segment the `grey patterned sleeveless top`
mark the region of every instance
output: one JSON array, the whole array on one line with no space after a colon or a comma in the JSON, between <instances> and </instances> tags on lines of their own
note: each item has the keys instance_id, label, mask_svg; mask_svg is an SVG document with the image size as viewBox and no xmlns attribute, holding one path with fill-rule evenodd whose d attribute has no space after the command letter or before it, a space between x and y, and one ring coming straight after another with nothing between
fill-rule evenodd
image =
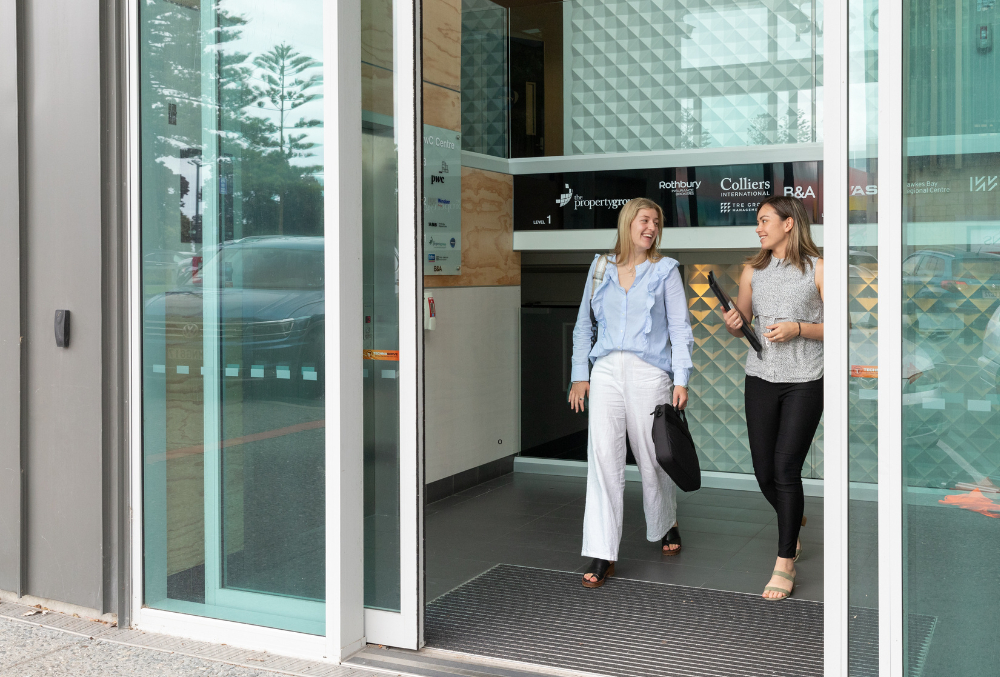
<instances>
[{"instance_id":1,"label":"grey patterned sleeveless top","mask_svg":"<svg viewBox=\"0 0 1000 677\"><path fill-rule=\"evenodd\" d=\"M816 380L823 376L824 362L823 341L798 337L782 343L773 343L763 337L766 326L780 322L822 323L824 319L823 303L815 281L816 257L810 257L804 273L794 266L773 257L765 269L754 270L752 277L752 310L755 317L754 327L763 347L761 360L751 349L747 354L746 373L770 382L781 383L798 383Z\"/></svg>"}]
</instances>

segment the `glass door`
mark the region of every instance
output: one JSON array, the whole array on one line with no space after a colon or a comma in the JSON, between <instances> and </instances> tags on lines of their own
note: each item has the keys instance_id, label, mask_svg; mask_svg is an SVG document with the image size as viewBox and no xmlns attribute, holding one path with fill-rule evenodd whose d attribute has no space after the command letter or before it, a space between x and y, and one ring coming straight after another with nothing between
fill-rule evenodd
<instances>
[{"instance_id":1,"label":"glass door","mask_svg":"<svg viewBox=\"0 0 1000 677\"><path fill-rule=\"evenodd\" d=\"M1000 58L992 46L999 13L993 0L962 0L946 3L929 0L904 1L903 80L902 196L901 267L901 376L894 389L901 392L902 540L903 667L905 675L987 674L997 669L996 627L1000 627L1000 590L996 578L997 537L1000 532L1000 246L1000 86L997 75Z\"/></svg>"},{"instance_id":2,"label":"glass door","mask_svg":"<svg viewBox=\"0 0 1000 677\"><path fill-rule=\"evenodd\" d=\"M414 649L420 647L420 601L422 462L421 373L422 355L420 298L422 290L417 264L420 253L418 239L421 207L417 182L419 156L415 62L418 24L412 3L389 0L361 0L361 157L363 344L363 473L364 515L363 519L365 636L368 642Z\"/></svg>"},{"instance_id":3,"label":"glass door","mask_svg":"<svg viewBox=\"0 0 1000 677\"><path fill-rule=\"evenodd\" d=\"M323 7L321 0L291 0L266 6L249 0L151 0L141 3L139 15L143 388L144 604L152 608L318 635L325 634L325 499L324 300Z\"/></svg>"}]
</instances>

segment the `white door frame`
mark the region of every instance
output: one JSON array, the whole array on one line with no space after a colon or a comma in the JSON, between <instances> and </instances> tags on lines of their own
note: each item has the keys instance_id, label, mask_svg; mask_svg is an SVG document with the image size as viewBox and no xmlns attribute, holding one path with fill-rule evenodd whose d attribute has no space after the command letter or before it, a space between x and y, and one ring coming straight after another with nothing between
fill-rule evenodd
<instances>
[{"instance_id":1,"label":"white door frame","mask_svg":"<svg viewBox=\"0 0 1000 677\"><path fill-rule=\"evenodd\" d=\"M421 0L393 0L393 36L394 134L397 151L397 186L399 337L399 435L400 612L364 609L365 634L368 642L416 650L423 644L423 455L423 334L422 197L422 111ZM363 589L363 577L356 584ZM360 57L355 68L359 71Z\"/></svg>"},{"instance_id":2,"label":"white door frame","mask_svg":"<svg viewBox=\"0 0 1000 677\"><path fill-rule=\"evenodd\" d=\"M849 344L848 315L848 5L846 1L828 0L824 5L824 56L823 60L824 132L824 249L824 314L826 326L824 337L824 674L828 677L846 677L848 673L848 553L849 541L848 498L849 494L848 407Z\"/></svg>"},{"instance_id":3,"label":"white door frame","mask_svg":"<svg viewBox=\"0 0 1000 677\"><path fill-rule=\"evenodd\" d=\"M326 381L326 504L327 582L326 637L317 636L143 607L143 464L142 333L139 70L139 0L129 0L124 9L128 91L126 116L129 279L129 415L131 474L129 481L131 568L131 604L133 628L317 660L341 661L365 645L363 601L363 442L361 390L362 374L361 234L361 95L360 0L325 1L323 18L326 89L324 97L325 197L325 273L327 282Z\"/></svg>"},{"instance_id":4,"label":"white door frame","mask_svg":"<svg viewBox=\"0 0 1000 677\"><path fill-rule=\"evenodd\" d=\"M902 111L904 70L903 65L904 24L902 0L879 0L878 67L878 192L879 325L878 358L879 380L878 416L878 471L879 493L878 516L879 595L879 674L888 677L903 677L904 671L903 574L902 369L902 240L904 165Z\"/></svg>"}]
</instances>

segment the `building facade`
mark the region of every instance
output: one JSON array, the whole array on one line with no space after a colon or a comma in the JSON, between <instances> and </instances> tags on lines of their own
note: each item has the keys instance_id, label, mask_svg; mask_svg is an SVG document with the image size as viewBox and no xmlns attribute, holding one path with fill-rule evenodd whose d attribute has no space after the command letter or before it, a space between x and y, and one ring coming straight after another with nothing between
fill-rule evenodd
<instances>
[{"instance_id":1,"label":"building facade","mask_svg":"<svg viewBox=\"0 0 1000 677\"><path fill-rule=\"evenodd\" d=\"M989 674L1000 594L993 571L1000 482L1000 107L993 36L998 14L994 0L802 2L400 0L102 0L72 3L2 0L0 91L0 271L8 291L0 297L0 530L0 593L144 629L342 662L369 643L415 650L435 642L447 596L503 565L576 573L573 500L586 473L587 418L565 408L573 328L590 260L613 245L618 210L629 197L652 197L666 210L661 249L680 264L695 338L689 419L713 505L690 519L691 560L635 580L747 593L737 561L768 533L730 526L755 486L742 405L746 344L726 334L707 275L735 290L743 262L754 250L756 205L775 193L802 198L825 258L825 414L803 471L815 546L801 595L821 606L824 675ZM539 478L559 484L567 505L542 511ZM527 527L536 517L567 531L543 539ZM472 500L514 486L508 503ZM555 667L594 672L573 660ZM719 535L746 541L713 546Z\"/></svg>"}]
</instances>

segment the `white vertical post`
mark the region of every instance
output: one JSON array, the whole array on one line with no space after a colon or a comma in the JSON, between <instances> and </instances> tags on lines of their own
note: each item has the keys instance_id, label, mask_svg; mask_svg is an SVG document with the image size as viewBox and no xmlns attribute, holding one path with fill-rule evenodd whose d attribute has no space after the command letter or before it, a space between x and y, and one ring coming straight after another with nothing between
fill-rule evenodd
<instances>
[{"instance_id":1,"label":"white vertical post","mask_svg":"<svg viewBox=\"0 0 1000 677\"><path fill-rule=\"evenodd\" d=\"M824 139L824 207L823 224L825 346L824 385L824 601L824 674L828 677L846 677L848 673L848 647L849 531L848 509L849 487L848 410L849 353L848 302L848 15L846 2L824 2Z\"/></svg>"},{"instance_id":2,"label":"white vertical post","mask_svg":"<svg viewBox=\"0 0 1000 677\"><path fill-rule=\"evenodd\" d=\"M413 649L420 648L419 622L422 611L420 600L422 557L421 521L423 428L422 413L423 390L422 385L423 344L422 325L422 194L421 63L420 59L421 5L419 0L395 0L393 4L394 74L394 126L397 151L399 266L399 385L400 569L400 624L397 646Z\"/></svg>"},{"instance_id":3,"label":"white vertical post","mask_svg":"<svg viewBox=\"0 0 1000 677\"><path fill-rule=\"evenodd\" d=\"M130 506L131 588L131 622L135 625L140 613L144 599L143 544L143 412L142 387L142 314L140 214L139 101L140 84L139 71L139 0L125 3L127 70L127 109L128 207L129 290L126 297L129 304L129 419L130 489L128 498Z\"/></svg>"},{"instance_id":4,"label":"white vertical post","mask_svg":"<svg viewBox=\"0 0 1000 677\"><path fill-rule=\"evenodd\" d=\"M881 0L879 9L878 148L878 187L879 329L878 352L879 384L878 416L879 546L879 674L885 677L903 677L903 555L902 454L902 209L904 180L903 143L903 7L902 0Z\"/></svg>"},{"instance_id":5,"label":"white vertical post","mask_svg":"<svg viewBox=\"0 0 1000 677\"><path fill-rule=\"evenodd\" d=\"M215 593L222 588L221 465L221 371L220 358L221 326L219 312L218 252L222 237L219 221L218 176L219 113L218 88L218 51L215 43L217 23L216 0L202 0L200 17L201 73L201 149L199 184L201 217L202 245L202 269L203 397L203 446L205 585L205 604L216 604Z\"/></svg>"},{"instance_id":6,"label":"white vertical post","mask_svg":"<svg viewBox=\"0 0 1000 677\"><path fill-rule=\"evenodd\" d=\"M362 220L361 15L361 0L341 0L324 2L324 209L326 302L325 361L326 443L325 463L326 483L326 610L327 658L340 661L364 646L363 436L362 371L363 332L362 313Z\"/></svg>"}]
</instances>

